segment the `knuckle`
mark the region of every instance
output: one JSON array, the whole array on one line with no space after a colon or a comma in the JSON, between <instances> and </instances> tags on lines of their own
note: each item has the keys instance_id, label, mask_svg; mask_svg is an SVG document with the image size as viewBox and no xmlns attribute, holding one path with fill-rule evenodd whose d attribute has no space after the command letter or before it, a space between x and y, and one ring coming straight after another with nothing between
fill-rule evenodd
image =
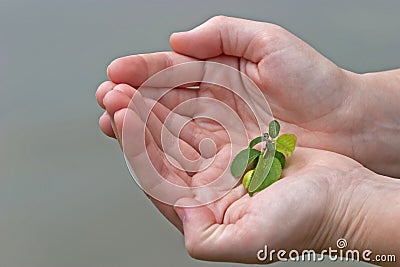
<instances>
[{"instance_id":1,"label":"knuckle","mask_svg":"<svg viewBox=\"0 0 400 267\"><path fill-rule=\"evenodd\" d=\"M209 20L210 23L215 24L223 24L227 22L230 18L226 16L222 15L218 15L216 16L215 16L210 19Z\"/></svg>"},{"instance_id":2,"label":"knuckle","mask_svg":"<svg viewBox=\"0 0 400 267\"><path fill-rule=\"evenodd\" d=\"M280 26L275 24L268 24L263 32L256 37L255 42L257 43L255 43L258 48L263 48L265 49L267 54L273 53L273 52L282 48L291 43L290 38L291 37L287 35L287 30Z\"/></svg>"},{"instance_id":3,"label":"knuckle","mask_svg":"<svg viewBox=\"0 0 400 267\"><path fill-rule=\"evenodd\" d=\"M273 31L278 33L281 32L285 31L285 29L281 26L277 24L271 23L267 23L267 27L268 26L270 31Z\"/></svg>"}]
</instances>

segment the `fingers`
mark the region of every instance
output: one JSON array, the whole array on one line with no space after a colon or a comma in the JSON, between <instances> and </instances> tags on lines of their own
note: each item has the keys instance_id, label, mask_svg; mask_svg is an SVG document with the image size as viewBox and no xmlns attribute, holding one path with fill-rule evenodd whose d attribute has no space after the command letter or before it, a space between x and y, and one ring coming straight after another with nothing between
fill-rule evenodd
<instances>
[{"instance_id":1,"label":"fingers","mask_svg":"<svg viewBox=\"0 0 400 267\"><path fill-rule=\"evenodd\" d=\"M269 44L275 42L276 37L275 33L281 29L280 27L272 24L250 21L242 19L219 16L213 18L196 28L188 32L175 33L171 37L170 41L172 48L178 53L170 52L163 52L148 54L135 55L119 58L113 61L109 66L107 70L110 80L115 83L125 83L135 87L139 86L150 77L160 71L167 68L178 64L195 61L195 58L204 59L215 57L224 54L239 57L243 57L254 62L258 62L266 53L271 52L268 48L274 46Z\"/></svg>"},{"instance_id":2,"label":"fingers","mask_svg":"<svg viewBox=\"0 0 400 267\"><path fill-rule=\"evenodd\" d=\"M197 151L191 144L191 143L181 139L179 134L180 126L185 126L175 122L167 125L154 114L153 104L148 105L137 90L132 100L133 105L137 110L141 117L142 121L145 121L146 126L152 134L154 140L158 146L168 157L173 157L167 159L175 161L180 165L178 167L185 171L192 172L198 171L198 166L202 160L200 159L200 155ZM164 116L167 116L174 113L169 110L164 108Z\"/></svg>"},{"instance_id":3,"label":"fingers","mask_svg":"<svg viewBox=\"0 0 400 267\"><path fill-rule=\"evenodd\" d=\"M103 99L103 103L108 113L112 116L113 116L116 111L120 110L129 106L130 104L131 98L125 93L128 91L125 85L118 85L114 87L114 89L110 91L105 95Z\"/></svg>"},{"instance_id":4,"label":"fingers","mask_svg":"<svg viewBox=\"0 0 400 267\"><path fill-rule=\"evenodd\" d=\"M106 112L105 111L99 119L99 123L100 127L104 134L112 138L115 138L115 134L111 124L111 119L108 113Z\"/></svg>"},{"instance_id":5,"label":"fingers","mask_svg":"<svg viewBox=\"0 0 400 267\"><path fill-rule=\"evenodd\" d=\"M170 44L174 51L189 56L201 59L212 58L224 54L238 57L242 57L253 62L258 62L268 53L270 53L269 47L273 47L272 43L275 41L276 37L275 33L281 29L279 26L267 23L252 21L236 18L222 16L218 16L212 18L201 25L187 32L175 33L171 35Z\"/></svg>"},{"instance_id":6,"label":"fingers","mask_svg":"<svg viewBox=\"0 0 400 267\"><path fill-rule=\"evenodd\" d=\"M97 90L96 91L96 99L99 105L104 109L105 109L105 107L103 101L104 98L106 94L114 88L116 84L110 81L106 81L99 85L99 86Z\"/></svg>"},{"instance_id":7,"label":"fingers","mask_svg":"<svg viewBox=\"0 0 400 267\"><path fill-rule=\"evenodd\" d=\"M96 99L99 105L104 109L106 109L106 104L105 106L104 100L105 96L117 85L110 81L106 81L99 85L99 86L97 90L96 91ZM110 137L115 138L115 132L112 126L112 120L108 113L106 112L105 111L99 119L99 123L100 127L104 134Z\"/></svg>"},{"instance_id":8,"label":"fingers","mask_svg":"<svg viewBox=\"0 0 400 267\"><path fill-rule=\"evenodd\" d=\"M190 99L198 97L198 90L195 88L176 88L172 89L166 88L167 89L153 88L143 88L140 91L143 97L152 99L160 103L167 108L171 110L180 104Z\"/></svg>"},{"instance_id":9,"label":"fingers","mask_svg":"<svg viewBox=\"0 0 400 267\"><path fill-rule=\"evenodd\" d=\"M200 165L204 164L204 160L200 155L196 148L191 145L191 142L187 142L181 138L179 132L182 125L176 123L164 124L165 123L158 118L164 118L170 114L174 114L170 110L165 108L156 116L151 109L154 104L162 105L153 101L147 104L138 91L128 85L122 84L114 87L114 90L110 91L104 98L104 101L107 111L111 116L120 109L127 108L134 110L136 114L140 117L142 121L146 126L157 146L165 155L172 165L183 171L192 172L198 171ZM108 134L110 134L110 123L106 116L101 123L108 125L102 125L102 129ZM186 129L185 132L185 136L189 135ZM187 138L187 140L192 141L194 138ZM193 130L189 133L193 136ZM186 119L184 123L188 120Z\"/></svg>"},{"instance_id":10,"label":"fingers","mask_svg":"<svg viewBox=\"0 0 400 267\"><path fill-rule=\"evenodd\" d=\"M187 186L187 181L183 180L188 176L183 172L169 164L165 157L165 153L163 153L157 145L152 135L142 121L137 113L130 109L124 109L117 111L114 115L114 119L117 131L120 137L120 141L128 161L140 181L140 185L149 193L158 182L162 182L160 179L162 178L177 185L183 186Z\"/></svg>"},{"instance_id":11,"label":"fingers","mask_svg":"<svg viewBox=\"0 0 400 267\"><path fill-rule=\"evenodd\" d=\"M186 117L174 112L171 112L171 110L160 103L155 103L153 109L154 113L158 118L169 130L172 134L180 138L184 141L192 146L197 150L199 149L200 142L206 138L216 138L215 134L211 132L207 132L203 130L194 123L191 119L191 117Z\"/></svg>"},{"instance_id":12,"label":"fingers","mask_svg":"<svg viewBox=\"0 0 400 267\"><path fill-rule=\"evenodd\" d=\"M172 52L160 52L158 53L135 55L128 56L116 59L110 64L107 70L108 75L111 81L115 83L123 83L128 84L134 87L138 87L150 77L162 70L178 64L195 61L195 59Z\"/></svg>"}]
</instances>

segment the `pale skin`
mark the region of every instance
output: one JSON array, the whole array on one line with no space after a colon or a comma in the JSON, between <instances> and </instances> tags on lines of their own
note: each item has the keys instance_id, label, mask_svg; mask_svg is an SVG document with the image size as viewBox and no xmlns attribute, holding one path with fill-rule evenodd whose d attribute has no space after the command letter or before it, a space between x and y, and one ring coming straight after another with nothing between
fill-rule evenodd
<instances>
[{"instance_id":1,"label":"pale skin","mask_svg":"<svg viewBox=\"0 0 400 267\"><path fill-rule=\"evenodd\" d=\"M400 249L400 235L396 228L400 215L399 181L376 173L395 177L400 176L400 158L397 153L400 149L400 139L398 135L400 112L399 70L359 75L339 68L297 37L276 25L225 17L216 17L191 31L172 35L170 41L173 52L129 56L115 60L108 68L109 81L100 85L96 94L99 103L106 111L100 119L100 127L106 135L113 137L122 135L123 118L127 111L138 124L142 123L135 108L128 107L128 103L138 87L150 76L167 67L181 63L202 60L221 62L242 71L252 79L267 97L274 115L282 123L282 131L296 133L300 146L289 160L280 181L252 197L248 196L240 184L225 197L212 204L195 208L175 208L152 199L157 208L179 229L184 233L186 246L191 256L205 260L257 263L256 253L266 245L273 249L313 249L320 251L330 246L334 247L338 238L346 238L350 248L369 249L376 253L396 254ZM166 179L177 179L190 186L218 173L220 161L215 162L207 172L196 173L192 176L175 169L161 156L157 133L166 113L185 100L202 96L225 99L230 97L213 87L200 85L199 90L174 89L169 96L159 101L158 108L153 110L154 123L147 127L146 145L150 148L148 154L168 171ZM217 159L226 159L226 147L229 141L225 133L214 124L194 121L179 137L183 154L196 156L200 139L211 136L218 148ZM227 102L244 119L239 102ZM195 128L198 137L189 136ZM186 202L196 203L196 199L185 199Z\"/></svg>"}]
</instances>

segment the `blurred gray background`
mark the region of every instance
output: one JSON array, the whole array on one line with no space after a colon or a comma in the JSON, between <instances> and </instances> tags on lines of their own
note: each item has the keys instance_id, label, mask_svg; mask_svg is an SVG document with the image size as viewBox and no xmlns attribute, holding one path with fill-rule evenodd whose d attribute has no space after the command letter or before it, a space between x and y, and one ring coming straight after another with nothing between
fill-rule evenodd
<instances>
[{"instance_id":1,"label":"blurred gray background","mask_svg":"<svg viewBox=\"0 0 400 267\"><path fill-rule=\"evenodd\" d=\"M96 122L101 112L95 101L94 92L99 83L106 79L106 67L112 59L125 55L165 50L170 50L168 39L171 32L189 29L218 14L222 14L278 23L298 35L340 66L356 72L369 72L399 67L400 27L400 1L294 1L285 0L267 1L161 1L49 0L24 1L0 0L0 267L92 267L111 266L116 267L139 266L233 266L229 264L208 263L192 260L185 251L182 236L156 211L131 179L118 146L114 141L102 135ZM326 262L326 266L346 266L343 264ZM322 264L296 263L297 267ZM291 264L279 263L275 266L295 266Z\"/></svg>"}]
</instances>

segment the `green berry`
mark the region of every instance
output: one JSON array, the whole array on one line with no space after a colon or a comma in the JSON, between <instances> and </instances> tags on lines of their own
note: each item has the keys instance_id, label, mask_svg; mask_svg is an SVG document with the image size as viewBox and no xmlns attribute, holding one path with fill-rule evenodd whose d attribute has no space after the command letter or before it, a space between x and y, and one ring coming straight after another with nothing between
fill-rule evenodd
<instances>
[{"instance_id":1,"label":"green berry","mask_svg":"<svg viewBox=\"0 0 400 267\"><path fill-rule=\"evenodd\" d=\"M249 171L245 174L243 178L242 183L246 190L247 189L248 189L250 182L254 172L254 170L251 170Z\"/></svg>"}]
</instances>

